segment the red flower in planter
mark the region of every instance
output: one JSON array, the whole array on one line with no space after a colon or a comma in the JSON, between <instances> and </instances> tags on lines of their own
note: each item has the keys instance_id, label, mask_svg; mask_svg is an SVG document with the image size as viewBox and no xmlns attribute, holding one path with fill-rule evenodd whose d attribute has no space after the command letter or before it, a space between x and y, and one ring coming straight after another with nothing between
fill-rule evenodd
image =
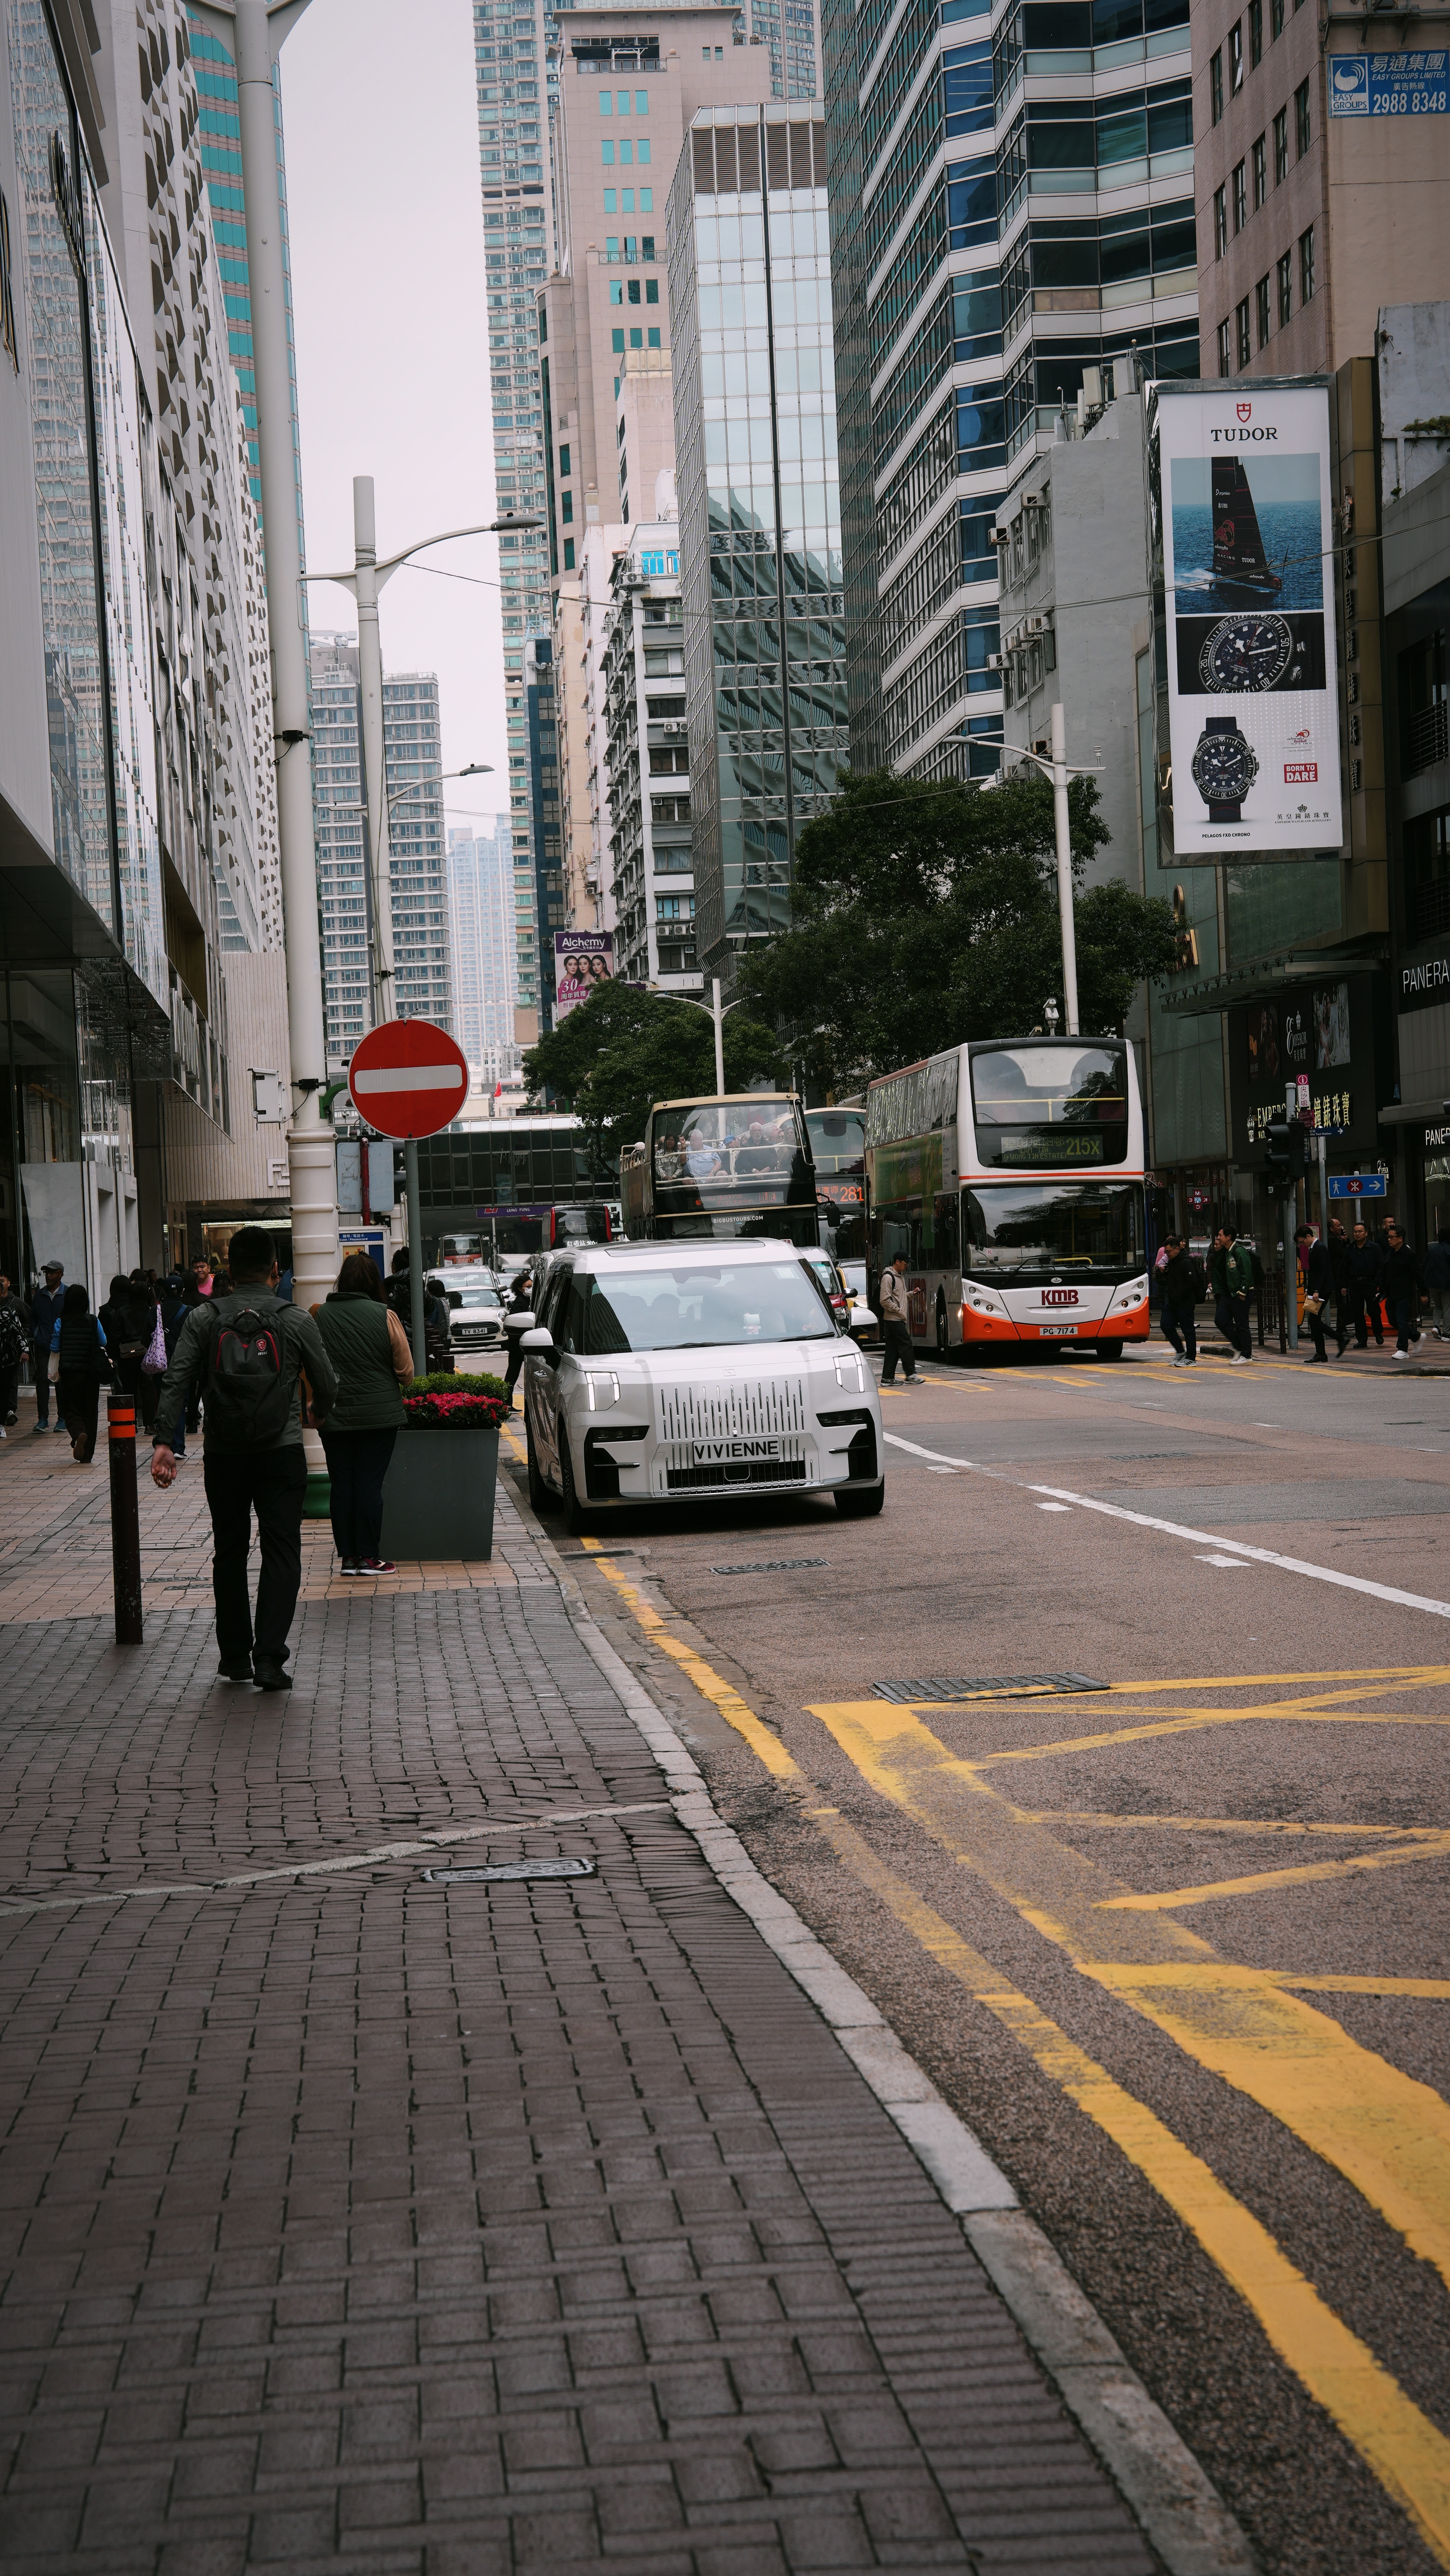
<instances>
[{"instance_id":1,"label":"red flower in planter","mask_svg":"<svg viewBox=\"0 0 1450 2576\"><path fill-rule=\"evenodd\" d=\"M439 1392L404 1398L404 1409L409 1423L416 1426L482 1430L497 1429L508 1417L511 1407L505 1400L491 1397Z\"/></svg>"}]
</instances>

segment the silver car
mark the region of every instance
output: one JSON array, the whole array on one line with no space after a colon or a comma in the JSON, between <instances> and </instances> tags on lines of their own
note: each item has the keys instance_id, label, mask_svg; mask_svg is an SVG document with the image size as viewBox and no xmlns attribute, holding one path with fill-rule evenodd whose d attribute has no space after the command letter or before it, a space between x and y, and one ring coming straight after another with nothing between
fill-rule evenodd
<instances>
[{"instance_id":1,"label":"silver car","mask_svg":"<svg viewBox=\"0 0 1450 2576\"><path fill-rule=\"evenodd\" d=\"M529 1493L536 1510L562 1501L570 1531L586 1526L589 1514L646 1502L717 1502L729 1494L775 1495L829 1492L845 1516L875 1515L885 1501L881 1418L873 1375L838 1324L809 1258L782 1242L675 1241L581 1247L551 1260L523 1346Z\"/></svg>"},{"instance_id":2,"label":"silver car","mask_svg":"<svg viewBox=\"0 0 1450 2576\"><path fill-rule=\"evenodd\" d=\"M501 1357L504 1349L503 1301L491 1278L465 1277L461 1279L446 1273L442 1276L450 1312L449 1338L457 1359Z\"/></svg>"}]
</instances>

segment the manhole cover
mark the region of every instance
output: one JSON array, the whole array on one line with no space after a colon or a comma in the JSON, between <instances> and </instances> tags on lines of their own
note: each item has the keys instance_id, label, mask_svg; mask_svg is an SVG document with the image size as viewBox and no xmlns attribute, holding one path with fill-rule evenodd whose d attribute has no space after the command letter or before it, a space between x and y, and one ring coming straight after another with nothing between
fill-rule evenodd
<instances>
[{"instance_id":1,"label":"manhole cover","mask_svg":"<svg viewBox=\"0 0 1450 2576\"><path fill-rule=\"evenodd\" d=\"M993 1698L1098 1692L1112 1688L1109 1683L1074 1673L914 1679L876 1683L876 1695L893 1703L954 1702Z\"/></svg>"},{"instance_id":2,"label":"manhole cover","mask_svg":"<svg viewBox=\"0 0 1450 2576\"><path fill-rule=\"evenodd\" d=\"M598 1874L595 1858L556 1858L517 1861L499 1864L427 1869L421 1874L427 1882L448 1884L574 1879Z\"/></svg>"},{"instance_id":3,"label":"manhole cover","mask_svg":"<svg viewBox=\"0 0 1450 2576\"><path fill-rule=\"evenodd\" d=\"M765 1560L713 1565L709 1570L721 1574L749 1574L781 1570L794 1570L827 1566L828 1560L818 1557L807 1557L795 1559Z\"/></svg>"}]
</instances>

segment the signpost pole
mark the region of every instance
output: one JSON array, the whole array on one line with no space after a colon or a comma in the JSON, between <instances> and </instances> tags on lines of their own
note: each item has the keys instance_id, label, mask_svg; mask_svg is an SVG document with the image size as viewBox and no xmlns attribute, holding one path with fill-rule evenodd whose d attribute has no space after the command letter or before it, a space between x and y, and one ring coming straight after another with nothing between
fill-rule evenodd
<instances>
[{"instance_id":1,"label":"signpost pole","mask_svg":"<svg viewBox=\"0 0 1450 2576\"><path fill-rule=\"evenodd\" d=\"M712 979L712 1012L717 1096L724 1096L723 1046L723 1013L721 1007L721 994L720 981L718 977Z\"/></svg>"},{"instance_id":2,"label":"signpost pole","mask_svg":"<svg viewBox=\"0 0 1450 2576\"><path fill-rule=\"evenodd\" d=\"M1329 1216L1328 1201L1327 1154L1327 1137L1322 1131L1317 1138L1319 1175L1320 1217L1320 1237L1327 1242Z\"/></svg>"},{"instance_id":3,"label":"signpost pole","mask_svg":"<svg viewBox=\"0 0 1450 2576\"><path fill-rule=\"evenodd\" d=\"M411 1338L415 1376L422 1378L427 1372L418 1152L417 1138L409 1137L405 1143L405 1184L408 1216L410 1309Z\"/></svg>"},{"instance_id":4,"label":"signpost pole","mask_svg":"<svg viewBox=\"0 0 1450 2576\"><path fill-rule=\"evenodd\" d=\"M1298 1346L1297 1262L1295 1248L1295 1228L1297 1217L1297 1181L1290 1179L1283 1204L1283 1256L1288 1347L1295 1351ZM1286 1117L1292 1126L1297 1114L1297 1086L1292 1082L1286 1085Z\"/></svg>"}]
</instances>

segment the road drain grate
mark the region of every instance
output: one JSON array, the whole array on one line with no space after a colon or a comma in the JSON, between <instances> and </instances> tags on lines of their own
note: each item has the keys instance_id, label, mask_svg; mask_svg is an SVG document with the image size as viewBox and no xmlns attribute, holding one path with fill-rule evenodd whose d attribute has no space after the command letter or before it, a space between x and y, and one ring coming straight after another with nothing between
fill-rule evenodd
<instances>
[{"instance_id":1,"label":"road drain grate","mask_svg":"<svg viewBox=\"0 0 1450 2576\"><path fill-rule=\"evenodd\" d=\"M597 1862L593 1857L524 1860L498 1864L426 1869L422 1874L424 1880L434 1883L457 1884L572 1879L597 1876Z\"/></svg>"},{"instance_id":2,"label":"road drain grate","mask_svg":"<svg viewBox=\"0 0 1450 2576\"><path fill-rule=\"evenodd\" d=\"M712 1565L709 1570L717 1574L754 1574L772 1571L825 1567L829 1561L819 1557L752 1561Z\"/></svg>"},{"instance_id":3,"label":"road drain grate","mask_svg":"<svg viewBox=\"0 0 1450 2576\"><path fill-rule=\"evenodd\" d=\"M895 1703L948 1702L1049 1695L1070 1695L1106 1691L1112 1686L1101 1680L1073 1673L990 1676L986 1677L943 1678L880 1682L875 1685L876 1696Z\"/></svg>"}]
</instances>

